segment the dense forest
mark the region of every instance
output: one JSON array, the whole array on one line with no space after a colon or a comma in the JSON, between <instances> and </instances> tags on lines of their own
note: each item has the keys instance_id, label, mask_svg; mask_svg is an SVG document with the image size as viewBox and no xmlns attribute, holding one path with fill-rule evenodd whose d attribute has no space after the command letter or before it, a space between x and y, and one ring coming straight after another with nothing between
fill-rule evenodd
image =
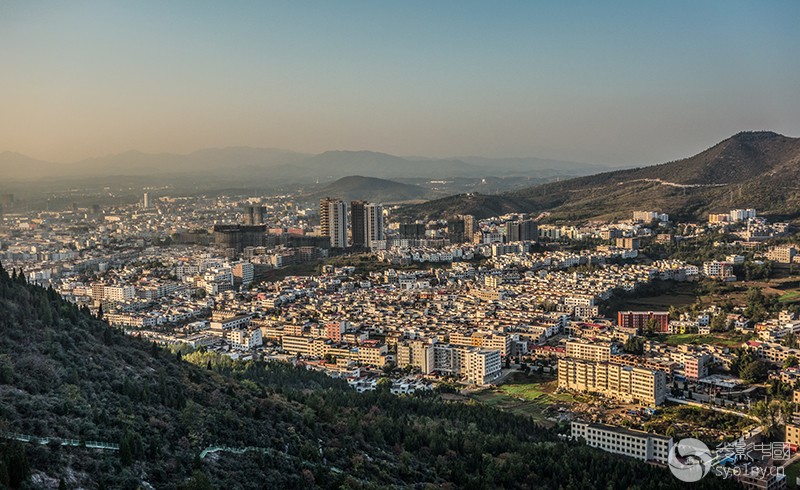
<instances>
[{"instance_id":1,"label":"dense forest","mask_svg":"<svg viewBox=\"0 0 800 490\"><path fill-rule=\"evenodd\" d=\"M49 445L0 439L0 487L19 488L366 488L678 488L682 485L666 470L562 440L530 420L481 405L442 401L436 394L396 397L384 391L357 394L342 381L286 363L238 362L206 352L174 352L125 335L92 316L88 310L63 301L55 291L27 284L23 275L0 269L0 430L50 438ZM62 446L57 439L119 443L119 451ZM263 449L240 454L217 452L200 459L201 451L209 446L258 447ZM729 488L733 483L708 477L697 488Z\"/></svg>"}]
</instances>

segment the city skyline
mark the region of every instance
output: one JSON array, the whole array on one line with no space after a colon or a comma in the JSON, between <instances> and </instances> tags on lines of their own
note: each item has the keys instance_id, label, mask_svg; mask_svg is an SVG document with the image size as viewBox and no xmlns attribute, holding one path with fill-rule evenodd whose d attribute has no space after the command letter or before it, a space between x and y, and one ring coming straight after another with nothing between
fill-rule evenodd
<instances>
[{"instance_id":1,"label":"city skyline","mask_svg":"<svg viewBox=\"0 0 800 490\"><path fill-rule=\"evenodd\" d=\"M506 3L500 6L466 3L399 5L366 3L241 5L224 9L213 3L178 2L126 5L85 2L69 4L16 2L0 7L0 58L5 64L0 108L7 116L0 125L0 151L14 151L45 160L66 162L126 151L185 153L208 147L245 146L283 148L311 154L331 150L368 150L400 155L535 157L611 165L648 165L676 159L742 130L771 130L791 136L800 134L800 102L793 94L800 81L800 68L791 53L800 36L792 26L800 7L788 1L760 5L738 2L650 6L628 3L615 6Z\"/></svg>"}]
</instances>

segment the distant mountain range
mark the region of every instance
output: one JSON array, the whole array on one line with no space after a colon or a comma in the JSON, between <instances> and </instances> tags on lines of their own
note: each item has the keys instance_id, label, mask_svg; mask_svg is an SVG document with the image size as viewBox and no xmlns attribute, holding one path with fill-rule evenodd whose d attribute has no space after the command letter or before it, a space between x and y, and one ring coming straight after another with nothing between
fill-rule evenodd
<instances>
[{"instance_id":1,"label":"distant mountain range","mask_svg":"<svg viewBox=\"0 0 800 490\"><path fill-rule=\"evenodd\" d=\"M314 201L326 197L334 197L349 201L360 199L369 201L386 203L402 201L409 201L429 198L432 192L418 185L406 184L389 180L372 177L354 176L344 177L324 186L313 192L302 196L305 199Z\"/></svg>"},{"instance_id":2,"label":"distant mountain range","mask_svg":"<svg viewBox=\"0 0 800 490\"><path fill-rule=\"evenodd\" d=\"M741 207L754 207L760 212L788 219L800 218L800 139L764 131L739 133L690 158L653 166L608 172L538 185L489 196L470 194L456 195L405 208L400 212L410 217L427 218L459 214L471 214L484 217L510 212L538 213L548 210L551 219L586 220L596 218L604 219L629 217L633 210L649 210L665 212L683 219L703 218L707 213Z\"/></svg>"},{"instance_id":3,"label":"distant mountain range","mask_svg":"<svg viewBox=\"0 0 800 490\"><path fill-rule=\"evenodd\" d=\"M56 163L37 160L15 152L0 153L0 172L8 180L26 180L64 178L73 179L146 176L162 180L176 177L198 179L219 178L225 186L240 182L252 185L253 181L288 182L327 182L347 176L360 175L387 179L410 178L442 179L447 178L478 178L491 176L502 177L519 175L540 178L585 175L609 169L598 165L533 158L499 159L467 157L457 159L407 158L370 151L328 151L315 156L278 149L238 147L202 149L186 154L127 152L70 163Z\"/></svg>"}]
</instances>

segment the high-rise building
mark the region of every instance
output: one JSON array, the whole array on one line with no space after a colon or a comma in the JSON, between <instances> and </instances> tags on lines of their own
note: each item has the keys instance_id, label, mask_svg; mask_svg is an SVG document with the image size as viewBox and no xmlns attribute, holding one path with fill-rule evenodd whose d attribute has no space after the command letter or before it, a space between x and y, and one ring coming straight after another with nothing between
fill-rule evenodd
<instances>
[{"instance_id":1,"label":"high-rise building","mask_svg":"<svg viewBox=\"0 0 800 490\"><path fill-rule=\"evenodd\" d=\"M330 240L331 248L347 248L347 232L348 224L347 207L346 203L340 200L330 200L327 204L327 229Z\"/></svg>"},{"instance_id":2,"label":"high-rise building","mask_svg":"<svg viewBox=\"0 0 800 490\"><path fill-rule=\"evenodd\" d=\"M538 228L536 222L533 220L524 220L522 221L510 221L505 223L506 235L506 242L529 241L536 241L538 238Z\"/></svg>"},{"instance_id":3,"label":"high-rise building","mask_svg":"<svg viewBox=\"0 0 800 490\"><path fill-rule=\"evenodd\" d=\"M365 206L366 224L365 232L366 240L366 245L370 247L374 247L378 241L381 241L385 239L384 231L383 208L383 204L368 204Z\"/></svg>"},{"instance_id":4,"label":"high-rise building","mask_svg":"<svg viewBox=\"0 0 800 490\"><path fill-rule=\"evenodd\" d=\"M320 199L320 234L327 237L330 233L329 226L329 203L337 201L329 196L324 198Z\"/></svg>"},{"instance_id":5,"label":"high-rise building","mask_svg":"<svg viewBox=\"0 0 800 490\"><path fill-rule=\"evenodd\" d=\"M245 207L245 217L244 215L246 225L260 225L265 224L266 210L265 206L252 205Z\"/></svg>"},{"instance_id":6,"label":"high-rise building","mask_svg":"<svg viewBox=\"0 0 800 490\"><path fill-rule=\"evenodd\" d=\"M366 246L368 241L367 234L367 223L366 210L367 202L361 200L351 201L351 221L352 243L353 247L362 247Z\"/></svg>"},{"instance_id":7,"label":"high-rise building","mask_svg":"<svg viewBox=\"0 0 800 490\"><path fill-rule=\"evenodd\" d=\"M213 234L214 244L219 247L226 249L232 249L236 253L240 253L247 247L258 247L263 246L266 229L265 225L214 225Z\"/></svg>"},{"instance_id":8,"label":"high-rise building","mask_svg":"<svg viewBox=\"0 0 800 490\"><path fill-rule=\"evenodd\" d=\"M143 195L143 209L149 209L150 205L150 202L149 193L145 192Z\"/></svg>"},{"instance_id":9,"label":"high-rise building","mask_svg":"<svg viewBox=\"0 0 800 490\"><path fill-rule=\"evenodd\" d=\"M464 220L459 218L460 219L448 220L447 223L447 234L449 239L451 243L463 243L465 240L465 225Z\"/></svg>"},{"instance_id":10,"label":"high-rise building","mask_svg":"<svg viewBox=\"0 0 800 490\"><path fill-rule=\"evenodd\" d=\"M472 240L474 234L477 230L477 224L474 215L460 215L464 222L464 226L465 240L468 242Z\"/></svg>"},{"instance_id":11,"label":"high-rise building","mask_svg":"<svg viewBox=\"0 0 800 490\"><path fill-rule=\"evenodd\" d=\"M401 223L399 226L399 232L400 238L405 239L421 239L425 237L425 231L426 231L424 223Z\"/></svg>"}]
</instances>

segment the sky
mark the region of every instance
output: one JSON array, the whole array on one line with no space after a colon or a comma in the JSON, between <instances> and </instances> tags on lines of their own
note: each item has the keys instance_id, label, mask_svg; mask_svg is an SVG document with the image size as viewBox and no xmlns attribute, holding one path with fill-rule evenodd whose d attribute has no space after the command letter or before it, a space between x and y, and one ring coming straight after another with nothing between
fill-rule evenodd
<instances>
[{"instance_id":1,"label":"sky","mask_svg":"<svg viewBox=\"0 0 800 490\"><path fill-rule=\"evenodd\" d=\"M742 130L769 130L800 137L800 3L796 1L499 1L199 1L0 1L0 151L13 151L51 161L70 161L130 150L185 153L208 147L241 146L271 147L313 153L329 150L371 150L401 155L518 157L529 156L611 165L652 164L690 156Z\"/></svg>"}]
</instances>

